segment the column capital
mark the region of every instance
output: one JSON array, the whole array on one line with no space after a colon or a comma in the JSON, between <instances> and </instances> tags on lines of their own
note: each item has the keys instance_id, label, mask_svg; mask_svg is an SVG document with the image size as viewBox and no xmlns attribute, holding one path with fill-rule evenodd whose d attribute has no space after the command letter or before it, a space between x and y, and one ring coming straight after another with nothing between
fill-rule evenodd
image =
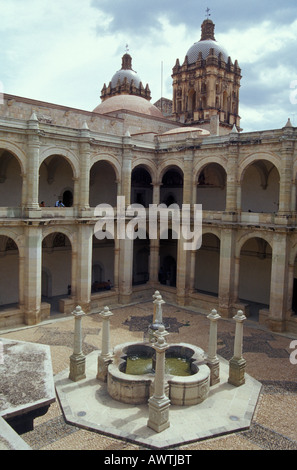
<instances>
[{"instance_id":1,"label":"column capital","mask_svg":"<svg viewBox=\"0 0 297 470\"><path fill-rule=\"evenodd\" d=\"M72 311L72 315L76 318L79 318L84 316L85 314L81 307L79 306L77 306L73 312Z\"/></svg>"},{"instance_id":2,"label":"column capital","mask_svg":"<svg viewBox=\"0 0 297 470\"><path fill-rule=\"evenodd\" d=\"M212 309L211 313L207 316L208 319L212 321L215 321L221 318L222 317L218 314L216 309Z\"/></svg>"},{"instance_id":3,"label":"column capital","mask_svg":"<svg viewBox=\"0 0 297 470\"><path fill-rule=\"evenodd\" d=\"M246 318L246 316L245 316L243 311L242 310L238 310L237 314L232 318L237 322L243 322Z\"/></svg>"},{"instance_id":4,"label":"column capital","mask_svg":"<svg viewBox=\"0 0 297 470\"><path fill-rule=\"evenodd\" d=\"M113 317L113 313L110 311L108 306L105 306L103 310L99 313L100 317L104 320L105 319L109 319L112 315Z\"/></svg>"}]
</instances>

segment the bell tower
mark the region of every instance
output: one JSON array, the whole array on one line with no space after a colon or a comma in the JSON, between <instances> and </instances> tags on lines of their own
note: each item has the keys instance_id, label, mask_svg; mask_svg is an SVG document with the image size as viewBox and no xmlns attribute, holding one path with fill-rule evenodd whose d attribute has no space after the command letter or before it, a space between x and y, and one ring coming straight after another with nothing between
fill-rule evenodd
<instances>
[{"instance_id":1,"label":"bell tower","mask_svg":"<svg viewBox=\"0 0 297 470\"><path fill-rule=\"evenodd\" d=\"M212 134L226 134L230 132L234 125L240 130L239 101L239 93L241 73L237 60L233 63L223 47L221 47L215 39L214 30L216 25L208 18L203 21L201 28L201 39L190 47L181 66L178 58L172 72L173 83L173 97L172 112L176 121L190 125L195 125L210 130Z\"/></svg>"}]
</instances>

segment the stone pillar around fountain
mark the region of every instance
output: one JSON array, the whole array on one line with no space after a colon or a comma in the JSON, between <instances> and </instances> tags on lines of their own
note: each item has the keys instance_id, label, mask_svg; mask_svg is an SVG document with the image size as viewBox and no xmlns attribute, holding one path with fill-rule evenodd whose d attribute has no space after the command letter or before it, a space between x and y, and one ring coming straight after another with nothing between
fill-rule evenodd
<instances>
[{"instance_id":1,"label":"stone pillar around fountain","mask_svg":"<svg viewBox=\"0 0 297 470\"><path fill-rule=\"evenodd\" d=\"M163 325L163 319L162 306L165 302L159 292L157 290L153 296L154 300L153 302L154 306L153 315L153 322L149 327L149 341L154 343L155 339L155 334L158 329L160 325Z\"/></svg>"},{"instance_id":2,"label":"stone pillar around fountain","mask_svg":"<svg viewBox=\"0 0 297 470\"><path fill-rule=\"evenodd\" d=\"M153 301L154 306L153 313L153 322L151 323L155 323L156 317L156 312L157 306L155 302L155 301L160 294L160 293L157 289L153 295L154 296L152 296L154 300Z\"/></svg>"},{"instance_id":3,"label":"stone pillar around fountain","mask_svg":"<svg viewBox=\"0 0 297 470\"><path fill-rule=\"evenodd\" d=\"M157 332L155 334L157 341L152 345L156 352L156 364L154 386L154 392L153 396L149 398L148 402L149 408L149 418L147 424L147 426L157 432L161 432L170 426L169 417L169 411L170 401L165 393L165 353L169 346L164 338L168 334L165 329L164 325L160 325Z\"/></svg>"},{"instance_id":4,"label":"stone pillar around fountain","mask_svg":"<svg viewBox=\"0 0 297 470\"><path fill-rule=\"evenodd\" d=\"M107 374L108 366L113 360L113 355L110 349L110 318L114 314L108 309L110 308L106 306L99 314L102 319L102 347L100 356L98 358L97 379L106 382L107 380Z\"/></svg>"},{"instance_id":5,"label":"stone pillar around fountain","mask_svg":"<svg viewBox=\"0 0 297 470\"><path fill-rule=\"evenodd\" d=\"M76 382L85 378L86 377L85 370L85 357L82 352L82 335L81 322L82 318L85 314L79 305L72 313L75 319L74 342L74 348L73 353L70 357L70 368L69 379Z\"/></svg>"},{"instance_id":6,"label":"stone pillar around fountain","mask_svg":"<svg viewBox=\"0 0 297 470\"><path fill-rule=\"evenodd\" d=\"M233 385L239 386L245 383L245 374L246 360L242 357L243 335L243 322L246 318L242 310L239 310L235 316L233 317L236 322L235 336L234 343L234 354L232 358L229 362L229 375L228 382Z\"/></svg>"},{"instance_id":7,"label":"stone pillar around fountain","mask_svg":"<svg viewBox=\"0 0 297 470\"><path fill-rule=\"evenodd\" d=\"M214 308L207 317L210 321L209 340L209 346L207 360L207 364L210 369L210 386L220 382L219 371L219 360L217 356L217 322L221 317Z\"/></svg>"}]
</instances>

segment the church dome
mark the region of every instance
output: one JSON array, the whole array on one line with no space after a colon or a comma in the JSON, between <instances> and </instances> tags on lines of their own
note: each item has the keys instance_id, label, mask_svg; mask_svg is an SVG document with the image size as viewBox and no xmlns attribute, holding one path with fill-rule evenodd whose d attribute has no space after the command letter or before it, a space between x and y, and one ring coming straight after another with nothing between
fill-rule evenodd
<instances>
[{"instance_id":1,"label":"church dome","mask_svg":"<svg viewBox=\"0 0 297 470\"><path fill-rule=\"evenodd\" d=\"M201 30L201 39L190 47L186 54L188 58L188 64L192 64L196 62L201 51L202 55L202 59L206 59L209 54L211 48L215 54L218 58L220 53L222 54L222 58L226 63L228 60L228 55L225 49L216 42L214 35L214 29L215 25L209 18L202 23Z\"/></svg>"},{"instance_id":2,"label":"church dome","mask_svg":"<svg viewBox=\"0 0 297 470\"><path fill-rule=\"evenodd\" d=\"M144 87L140 77L138 76L137 72L132 69L132 57L126 52L122 58L122 68L115 73L109 83L107 88L105 83L101 91L101 98L103 102L113 96L124 94L134 95L142 97L148 100L151 100L151 93L148 84Z\"/></svg>"},{"instance_id":3,"label":"church dome","mask_svg":"<svg viewBox=\"0 0 297 470\"><path fill-rule=\"evenodd\" d=\"M121 84L123 82L124 82L125 77L131 85L132 79L136 87L138 87L141 81L140 77L139 77L135 71L131 70L118 70L113 76L111 80L111 83L112 87L118 86L117 85L119 80Z\"/></svg>"},{"instance_id":4,"label":"church dome","mask_svg":"<svg viewBox=\"0 0 297 470\"><path fill-rule=\"evenodd\" d=\"M96 107L92 112L102 114L112 113L117 111L124 110L135 112L146 115L158 118L163 118L162 114L157 107L152 104L146 99L139 96L131 95L121 95L116 95L109 98L104 101Z\"/></svg>"}]
</instances>

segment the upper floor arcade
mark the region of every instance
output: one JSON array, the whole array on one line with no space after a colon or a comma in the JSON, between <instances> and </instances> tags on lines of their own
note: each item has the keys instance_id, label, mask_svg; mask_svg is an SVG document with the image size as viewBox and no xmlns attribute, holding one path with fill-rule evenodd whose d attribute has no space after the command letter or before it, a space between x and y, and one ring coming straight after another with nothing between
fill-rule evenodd
<instances>
[{"instance_id":1,"label":"upper floor arcade","mask_svg":"<svg viewBox=\"0 0 297 470\"><path fill-rule=\"evenodd\" d=\"M201 204L204 220L210 222L219 220L250 224L295 224L297 205L296 187L297 179L296 129L288 125L278 130L241 134L233 132L226 136L198 135L192 130L167 134L168 122L159 133L151 131L115 135L111 133L92 131L87 125L77 129L40 122L37 118L30 118L25 126L23 120L13 121L0 117L0 217L4 224L7 219L37 218L48 219L86 217L93 218L95 207L101 203L107 203L113 207L117 206L117 196L125 196L126 205L137 203L147 208L152 204L176 204L180 207L184 204ZM62 201L63 207L56 207L57 201Z\"/></svg>"}]
</instances>

